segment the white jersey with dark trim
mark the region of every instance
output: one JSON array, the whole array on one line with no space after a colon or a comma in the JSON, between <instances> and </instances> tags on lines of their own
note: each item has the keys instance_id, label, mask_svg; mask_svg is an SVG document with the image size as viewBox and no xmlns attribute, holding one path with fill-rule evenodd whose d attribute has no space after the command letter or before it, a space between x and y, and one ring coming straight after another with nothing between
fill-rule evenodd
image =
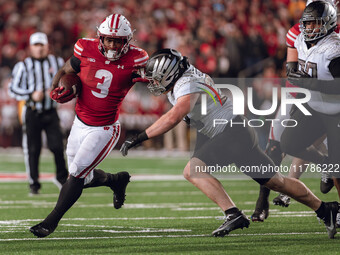
<instances>
[{"instance_id":1,"label":"white jersey with dark trim","mask_svg":"<svg viewBox=\"0 0 340 255\"><path fill-rule=\"evenodd\" d=\"M187 116L190 120L190 124L194 126L201 133L211 138L220 133L224 130L226 124L221 125L221 124L214 126L214 120L220 120L227 123L234 118L232 102L222 94L221 90L217 88L210 76L196 69L192 64L190 67L176 83L172 91L168 93L168 99L172 105L175 105L180 97L190 94L200 93L201 96L196 103L192 111ZM207 112L202 114L202 110Z\"/></svg>"},{"instance_id":2,"label":"white jersey with dark trim","mask_svg":"<svg viewBox=\"0 0 340 255\"><path fill-rule=\"evenodd\" d=\"M299 69L304 71L310 75L310 76L319 80L335 80L329 70L329 65L332 60L340 56L340 35L334 32L329 35L321 39L317 44L312 47L308 48L303 38L302 32L297 38L294 45L298 52L298 57ZM326 94L316 91L311 91L311 100L307 103L311 108L318 112L331 115L340 113L340 95L334 95Z\"/></svg>"}]
</instances>

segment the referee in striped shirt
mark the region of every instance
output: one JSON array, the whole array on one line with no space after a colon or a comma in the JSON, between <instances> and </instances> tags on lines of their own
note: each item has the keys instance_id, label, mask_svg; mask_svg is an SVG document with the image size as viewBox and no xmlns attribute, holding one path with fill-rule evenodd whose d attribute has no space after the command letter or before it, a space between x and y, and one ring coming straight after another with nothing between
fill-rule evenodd
<instances>
[{"instance_id":1,"label":"referee in striped shirt","mask_svg":"<svg viewBox=\"0 0 340 255\"><path fill-rule=\"evenodd\" d=\"M25 100L25 105L22 111L21 117L23 125L23 148L25 160L26 171L28 175L30 188L30 194L34 195L38 194L41 187L39 180L39 160L42 144L42 131L45 130L47 138L48 147L54 155L56 167L56 176L54 183L60 188L66 180L68 176L64 154L63 138L56 109L56 102L52 101L49 95L52 80L57 71L64 63L62 58L49 54L48 41L46 34L38 32L30 35L30 56L23 61L17 63L12 72L12 80L9 87L9 91L10 95L19 101Z\"/></svg>"}]
</instances>

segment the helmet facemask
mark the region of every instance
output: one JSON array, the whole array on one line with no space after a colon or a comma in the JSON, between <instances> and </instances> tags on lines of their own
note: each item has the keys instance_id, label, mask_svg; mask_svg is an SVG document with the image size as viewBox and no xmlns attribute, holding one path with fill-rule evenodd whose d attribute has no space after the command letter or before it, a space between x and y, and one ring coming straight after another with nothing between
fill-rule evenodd
<instances>
[{"instance_id":1,"label":"helmet facemask","mask_svg":"<svg viewBox=\"0 0 340 255\"><path fill-rule=\"evenodd\" d=\"M322 17L317 19L307 20L302 21L300 27L301 25L301 30L303 31L304 39L305 41L312 42L316 40L320 39L325 36L326 36L328 31L327 30L325 26L325 23ZM310 28L307 28L309 23L314 23L314 26Z\"/></svg>"},{"instance_id":2,"label":"helmet facemask","mask_svg":"<svg viewBox=\"0 0 340 255\"><path fill-rule=\"evenodd\" d=\"M151 78L147 78L149 81L148 85L147 86L147 87L151 93L155 96L159 96L164 93L166 92L166 88L163 86L161 84L158 80L155 80Z\"/></svg>"},{"instance_id":3,"label":"helmet facemask","mask_svg":"<svg viewBox=\"0 0 340 255\"><path fill-rule=\"evenodd\" d=\"M115 61L117 60L128 51L129 45L129 43L131 39L128 41L128 39L121 37L114 37L102 35L98 35L99 37L99 48L101 52L107 59L111 61ZM120 40L122 45L121 47L112 49L107 49L104 44L104 39L105 37L110 38L117 40Z\"/></svg>"}]
</instances>

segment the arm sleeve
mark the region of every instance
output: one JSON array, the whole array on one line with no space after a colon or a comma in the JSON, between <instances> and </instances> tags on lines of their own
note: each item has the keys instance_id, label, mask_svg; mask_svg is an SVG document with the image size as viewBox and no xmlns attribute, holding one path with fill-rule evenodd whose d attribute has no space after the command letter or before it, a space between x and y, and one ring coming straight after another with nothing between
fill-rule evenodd
<instances>
[{"instance_id":1,"label":"arm sleeve","mask_svg":"<svg viewBox=\"0 0 340 255\"><path fill-rule=\"evenodd\" d=\"M329 67L329 69L331 73L334 78L340 78L340 57L334 59L330 62Z\"/></svg>"},{"instance_id":2,"label":"arm sleeve","mask_svg":"<svg viewBox=\"0 0 340 255\"><path fill-rule=\"evenodd\" d=\"M73 69L78 73L80 72L80 68L81 60L73 55L72 54L70 61L70 63Z\"/></svg>"}]
</instances>

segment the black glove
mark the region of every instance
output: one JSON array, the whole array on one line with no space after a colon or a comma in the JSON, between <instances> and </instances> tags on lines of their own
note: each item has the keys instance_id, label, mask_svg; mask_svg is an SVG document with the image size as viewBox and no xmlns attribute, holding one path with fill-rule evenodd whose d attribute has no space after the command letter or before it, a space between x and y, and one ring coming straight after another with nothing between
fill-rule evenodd
<instances>
[{"instance_id":1,"label":"black glove","mask_svg":"<svg viewBox=\"0 0 340 255\"><path fill-rule=\"evenodd\" d=\"M150 82L146 77L145 73L145 69L143 68L139 68L135 70L134 71L132 74L132 82L135 83L137 82L146 83L148 84Z\"/></svg>"},{"instance_id":2,"label":"black glove","mask_svg":"<svg viewBox=\"0 0 340 255\"><path fill-rule=\"evenodd\" d=\"M298 68L298 62L296 61L294 62L287 62L286 65L286 74L288 78L289 73L294 70L295 72Z\"/></svg>"},{"instance_id":3,"label":"black glove","mask_svg":"<svg viewBox=\"0 0 340 255\"><path fill-rule=\"evenodd\" d=\"M136 146L144 141L148 139L148 137L145 131L143 131L143 132L139 134L132 137L126 139L120 149L120 153L121 152L123 156L126 156L128 154L128 150L131 148Z\"/></svg>"},{"instance_id":4,"label":"black glove","mask_svg":"<svg viewBox=\"0 0 340 255\"><path fill-rule=\"evenodd\" d=\"M292 70L289 71L288 76L288 81L293 85L308 89L310 87L310 83L315 82L313 81L317 79L306 79L309 78L313 78L306 73L302 71L292 69Z\"/></svg>"}]
</instances>

